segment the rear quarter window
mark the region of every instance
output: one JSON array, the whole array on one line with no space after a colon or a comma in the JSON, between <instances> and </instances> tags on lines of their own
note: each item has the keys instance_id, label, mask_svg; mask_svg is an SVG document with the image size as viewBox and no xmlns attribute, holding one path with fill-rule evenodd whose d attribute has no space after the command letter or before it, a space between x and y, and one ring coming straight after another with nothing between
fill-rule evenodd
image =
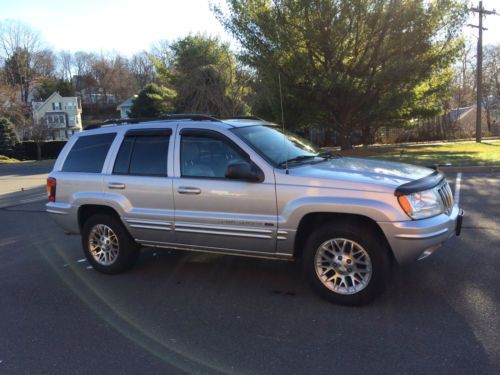
<instances>
[{"instance_id":1,"label":"rear quarter window","mask_svg":"<svg viewBox=\"0 0 500 375\"><path fill-rule=\"evenodd\" d=\"M97 173L101 172L109 149L117 133L107 133L105 134L101 134L84 136L80 136L71 149L64 163L62 170L64 172L74 172Z\"/></svg>"}]
</instances>

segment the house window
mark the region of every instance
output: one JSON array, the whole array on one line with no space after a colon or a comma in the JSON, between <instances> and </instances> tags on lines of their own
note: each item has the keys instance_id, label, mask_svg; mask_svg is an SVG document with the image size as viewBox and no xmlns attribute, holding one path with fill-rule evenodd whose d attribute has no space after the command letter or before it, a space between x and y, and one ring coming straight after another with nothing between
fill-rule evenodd
<instances>
[{"instance_id":1,"label":"house window","mask_svg":"<svg viewBox=\"0 0 500 375\"><path fill-rule=\"evenodd\" d=\"M59 102L53 102L52 105L53 110L61 110L61 103Z\"/></svg>"}]
</instances>

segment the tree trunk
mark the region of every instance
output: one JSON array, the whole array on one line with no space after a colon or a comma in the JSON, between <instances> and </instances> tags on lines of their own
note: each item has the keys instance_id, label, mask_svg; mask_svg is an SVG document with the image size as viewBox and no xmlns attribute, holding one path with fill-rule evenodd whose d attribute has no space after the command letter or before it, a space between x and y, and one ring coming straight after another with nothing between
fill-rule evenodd
<instances>
[{"instance_id":1,"label":"tree trunk","mask_svg":"<svg viewBox=\"0 0 500 375\"><path fill-rule=\"evenodd\" d=\"M362 142L364 147L366 148L370 145L374 143L374 141L375 131L372 130L370 126L366 126L362 128Z\"/></svg>"},{"instance_id":2,"label":"tree trunk","mask_svg":"<svg viewBox=\"0 0 500 375\"><path fill-rule=\"evenodd\" d=\"M490 106L489 103L485 106L486 108L486 115L488 131L491 134L492 131L491 120Z\"/></svg>"},{"instance_id":3,"label":"tree trunk","mask_svg":"<svg viewBox=\"0 0 500 375\"><path fill-rule=\"evenodd\" d=\"M341 129L339 133L339 138L341 149L342 151L347 150L352 150L353 148L352 143L350 137L350 133L349 131L345 129Z\"/></svg>"},{"instance_id":4,"label":"tree trunk","mask_svg":"<svg viewBox=\"0 0 500 375\"><path fill-rule=\"evenodd\" d=\"M36 142L36 153L37 157L36 155L38 161L42 159L42 143L40 142Z\"/></svg>"}]
</instances>

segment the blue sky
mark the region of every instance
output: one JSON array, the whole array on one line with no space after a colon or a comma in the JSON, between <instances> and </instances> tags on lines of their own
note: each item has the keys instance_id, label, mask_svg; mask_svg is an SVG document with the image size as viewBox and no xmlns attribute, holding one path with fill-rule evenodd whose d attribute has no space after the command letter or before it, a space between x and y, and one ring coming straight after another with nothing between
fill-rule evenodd
<instances>
[{"instance_id":1,"label":"blue sky","mask_svg":"<svg viewBox=\"0 0 500 375\"><path fill-rule=\"evenodd\" d=\"M0 19L14 19L21 20L40 32L47 45L57 50L63 49L74 51L115 51L129 55L149 48L151 44L159 40L173 40L191 33L203 33L220 37L226 41L232 41L211 11L207 0L85 0L81 1L69 0L0 0ZM211 3L220 3L216 0Z\"/></svg>"},{"instance_id":2,"label":"blue sky","mask_svg":"<svg viewBox=\"0 0 500 375\"><path fill-rule=\"evenodd\" d=\"M209 0L85 0L81 1L71 0L1 0L0 5L0 19L8 18L21 20L39 31L47 45L57 50L86 51L114 51L128 55L147 49L158 40L173 40L191 33L203 33L220 37L224 41L234 42L224 30L210 10ZM489 29L484 35L484 43L500 43L500 16L488 16L483 25ZM496 8L500 13L500 0L484 0L483 4L488 9ZM476 29L466 28L466 32L471 39L475 40ZM477 15L470 19L470 23L477 23ZM211 0L212 3L221 4L224 0Z\"/></svg>"}]
</instances>

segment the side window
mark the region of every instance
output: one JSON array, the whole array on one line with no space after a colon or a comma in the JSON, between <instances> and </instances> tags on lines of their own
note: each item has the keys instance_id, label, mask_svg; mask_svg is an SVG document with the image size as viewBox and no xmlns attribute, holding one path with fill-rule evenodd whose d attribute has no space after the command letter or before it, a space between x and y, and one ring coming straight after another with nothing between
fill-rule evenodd
<instances>
[{"instance_id":1,"label":"side window","mask_svg":"<svg viewBox=\"0 0 500 375\"><path fill-rule=\"evenodd\" d=\"M81 136L75 143L69 153L64 163L62 170L64 172L76 172L97 173L101 172L106 157L110 147L117 133L108 133L104 134Z\"/></svg>"},{"instance_id":2,"label":"side window","mask_svg":"<svg viewBox=\"0 0 500 375\"><path fill-rule=\"evenodd\" d=\"M238 148L229 142L217 137L190 135L186 135L181 138L180 160L181 162L181 176L186 177L224 178L228 165L235 162L245 160L244 156Z\"/></svg>"},{"instance_id":3,"label":"side window","mask_svg":"<svg viewBox=\"0 0 500 375\"><path fill-rule=\"evenodd\" d=\"M167 176L167 158L168 152L169 136L154 136L126 136L123 141L115 161L113 172L115 174L126 174L152 176Z\"/></svg>"}]
</instances>

